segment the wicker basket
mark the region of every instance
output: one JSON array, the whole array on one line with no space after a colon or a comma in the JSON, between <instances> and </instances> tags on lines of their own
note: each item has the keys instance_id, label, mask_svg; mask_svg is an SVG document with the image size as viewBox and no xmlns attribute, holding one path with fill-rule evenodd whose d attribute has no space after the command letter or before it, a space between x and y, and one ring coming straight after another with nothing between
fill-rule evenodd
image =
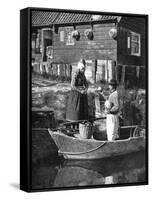
<instances>
[{"instance_id":1,"label":"wicker basket","mask_svg":"<svg viewBox=\"0 0 152 200\"><path fill-rule=\"evenodd\" d=\"M90 139L92 136L92 124L89 122L85 123L80 123L79 125L79 129L80 137L84 139Z\"/></svg>"}]
</instances>

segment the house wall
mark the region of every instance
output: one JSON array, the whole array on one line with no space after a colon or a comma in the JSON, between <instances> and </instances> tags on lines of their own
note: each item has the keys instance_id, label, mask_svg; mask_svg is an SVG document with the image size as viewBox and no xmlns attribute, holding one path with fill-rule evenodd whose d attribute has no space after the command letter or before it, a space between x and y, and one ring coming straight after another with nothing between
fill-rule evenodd
<instances>
[{"instance_id":1,"label":"house wall","mask_svg":"<svg viewBox=\"0 0 152 200\"><path fill-rule=\"evenodd\" d=\"M118 24L118 35L117 40L118 44L117 57L117 63L121 65L132 65L141 66L145 66L146 48L145 43L146 23L145 18L137 17L122 17L121 21ZM136 56L130 55L130 52L128 48L127 47L127 38L130 32L130 31L135 32L141 34L141 54L140 56Z\"/></svg>"},{"instance_id":2,"label":"house wall","mask_svg":"<svg viewBox=\"0 0 152 200\"><path fill-rule=\"evenodd\" d=\"M117 52L117 73L118 81L123 85L128 88L136 87L145 88L145 84L146 78L145 76L146 62L146 18L142 17L136 17L130 16L132 17L122 17L121 21L118 24L117 28L118 32L117 37L117 43L118 47ZM140 44L140 56L131 55L131 48L128 48L127 39L127 38L131 36L131 32L134 32L140 34L141 43Z\"/></svg>"},{"instance_id":3,"label":"house wall","mask_svg":"<svg viewBox=\"0 0 152 200\"><path fill-rule=\"evenodd\" d=\"M84 58L86 61L87 66L86 71L86 76L89 81L93 83L99 80L103 79L107 80L112 78L114 71L113 67L114 69L113 61L116 61L117 53L117 41L113 39L109 36L109 30L114 27L115 27L115 23L109 23L105 24L94 24L93 27L93 33L94 35L93 40L89 40L84 34L85 30L90 29L92 25L77 25L76 28L80 33L80 38L78 41L74 39L74 44L72 45L67 45L68 34L69 28L71 32L75 29L71 26L61 27L58 28L58 33L54 32L53 41L53 62L56 63L66 63L72 64L72 72L76 71L78 60L79 62L80 58ZM63 33L64 31L64 36L62 37L62 41L60 41L60 35L61 31Z\"/></svg>"},{"instance_id":4,"label":"house wall","mask_svg":"<svg viewBox=\"0 0 152 200\"><path fill-rule=\"evenodd\" d=\"M81 57L82 57L87 60L92 60L96 59L103 60L109 59L107 60L115 60L117 52L116 53L117 45L116 41L110 38L109 34L109 30L116 25L112 23L110 24L99 24L93 25L94 40L90 40L85 37L84 32L86 29L90 29L92 27L89 25L84 25L76 26L76 31L77 29L80 33L80 37L79 41L74 40L75 44L73 45L66 45L68 27L59 27L58 31L58 35L54 33L54 44L53 42L54 50L54 62L74 63L78 62ZM64 30L64 42L60 42L60 32ZM73 27L69 27L72 29L73 31Z\"/></svg>"},{"instance_id":5,"label":"house wall","mask_svg":"<svg viewBox=\"0 0 152 200\"><path fill-rule=\"evenodd\" d=\"M109 36L109 32L111 28L115 27L115 23L94 24L93 29L94 37L92 41L85 37L84 31L91 28L91 24L89 25L76 25L75 29L80 32L80 38L77 42L74 38L73 45L67 45L68 33L74 30L74 26L59 26L57 31L53 30L52 53L53 52L52 58L51 62L57 64L60 69L62 75L63 68L63 64L67 64L72 65L72 73L76 70L78 61L83 57L86 61L87 65L86 74L87 79L91 82L95 82L102 79L108 80L112 78L116 78L120 82L124 83L127 82L125 74L129 71L125 68L131 67L145 66L145 59L146 55L145 40L146 27L145 26L146 22L144 18L136 17L123 17L118 24L117 29L118 30L117 37L115 40ZM129 49L127 47L127 38L130 32L131 31L141 34L141 56L136 56L130 55ZM46 65L48 63L42 63L42 54L33 56L36 58L36 62ZM38 64L40 72L42 67L42 66ZM133 70L137 75L139 70ZM141 73L143 74L140 69L139 78ZM140 82L140 80L135 80L135 82ZM124 68L126 69L119 68L119 66ZM62 32L62 39L60 33ZM59 73L58 76L61 76ZM127 76L130 77L130 75Z\"/></svg>"}]
</instances>

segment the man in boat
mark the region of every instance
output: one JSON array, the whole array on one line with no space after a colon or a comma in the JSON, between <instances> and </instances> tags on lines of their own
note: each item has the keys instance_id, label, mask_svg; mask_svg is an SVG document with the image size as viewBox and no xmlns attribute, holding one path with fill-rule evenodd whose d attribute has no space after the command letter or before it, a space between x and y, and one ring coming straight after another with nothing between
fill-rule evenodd
<instances>
[{"instance_id":1,"label":"man in boat","mask_svg":"<svg viewBox=\"0 0 152 200\"><path fill-rule=\"evenodd\" d=\"M85 75L86 63L84 59L80 59L80 60L78 63L77 70L72 77L71 86L71 91L69 97L67 106L66 119L68 121L87 120L88 118L88 100L87 96L88 84Z\"/></svg>"},{"instance_id":2,"label":"man in boat","mask_svg":"<svg viewBox=\"0 0 152 200\"><path fill-rule=\"evenodd\" d=\"M110 140L111 141L116 139L119 138L118 132L119 128L119 118L118 114L120 106L118 95L118 93L116 89L117 87L117 81L113 79L109 82L109 84L110 94L108 99L105 103L105 107L107 116L106 122L107 136L108 140Z\"/></svg>"}]
</instances>

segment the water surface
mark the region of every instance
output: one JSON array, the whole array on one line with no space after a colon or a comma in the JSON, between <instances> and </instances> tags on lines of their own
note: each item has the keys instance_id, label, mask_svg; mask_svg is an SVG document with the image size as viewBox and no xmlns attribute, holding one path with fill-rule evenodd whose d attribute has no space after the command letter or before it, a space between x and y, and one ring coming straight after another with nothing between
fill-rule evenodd
<instances>
[{"instance_id":1,"label":"water surface","mask_svg":"<svg viewBox=\"0 0 152 200\"><path fill-rule=\"evenodd\" d=\"M46 189L79 186L102 186L107 184L111 184L142 183L146 182L146 175L145 156L145 152L138 152L122 156L97 160L65 160L61 157L54 157L54 158L50 156L44 159L39 160L32 165L32 189Z\"/></svg>"}]
</instances>

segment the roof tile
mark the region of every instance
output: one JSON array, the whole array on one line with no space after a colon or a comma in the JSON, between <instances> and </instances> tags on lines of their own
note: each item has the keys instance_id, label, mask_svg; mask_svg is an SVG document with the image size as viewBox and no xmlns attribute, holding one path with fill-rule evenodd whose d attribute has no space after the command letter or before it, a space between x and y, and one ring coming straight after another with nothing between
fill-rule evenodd
<instances>
[{"instance_id":1,"label":"roof tile","mask_svg":"<svg viewBox=\"0 0 152 200\"><path fill-rule=\"evenodd\" d=\"M57 12L41 11L32 11L32 26L43 26L52 24L56 23L55 24L69 23L80 22L91 21L92 19L92 15L90 14L72 13L61 13ZM101 15L100 21L101 20L106 20L115 19L118 17L116 16L109 16Z\"/></svg>"}]
</instances>

